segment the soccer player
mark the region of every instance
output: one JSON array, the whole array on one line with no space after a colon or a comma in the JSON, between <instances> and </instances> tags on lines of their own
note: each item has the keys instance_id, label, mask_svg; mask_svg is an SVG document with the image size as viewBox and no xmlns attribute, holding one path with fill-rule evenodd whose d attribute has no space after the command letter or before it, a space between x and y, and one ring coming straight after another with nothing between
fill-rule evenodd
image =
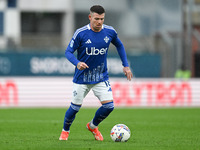
<instances>
[{"instance_id":1,"label":"soccer player","mask_svg":"<svg viewBox=\"0 0 200 150\"><path fill-rule=\"evenodd\" d=\"M93 119L88 123L87 123L86 127L94 136L95 140L103 141L103 137L98 129L98 125L113 111L114 107L113 101L113 97L108 75L107 68L107 54L110 43L115 45L122 62L124 74L127 76L127 80L131 80L133 76L128 63L124 47L122 43L118 37L116 32L113 27L104 24L105 11L103 7L99 5L95 5L90 8L90 12L89 17L90 23L82 28L77 29L73 36L71 41L68 46L65 52L65 56L70 62L76 66L73 81L73 96L70 107L68 109L65 114L63 129L60 136L59 140L67 140L70 132L70 127L77 113L81 107L83 100L90 90L92 89L94 94L100 101L102 105L96 112ZM77 51L77 57L73 56L75 51Z\"/></svg>"}]
</instances>

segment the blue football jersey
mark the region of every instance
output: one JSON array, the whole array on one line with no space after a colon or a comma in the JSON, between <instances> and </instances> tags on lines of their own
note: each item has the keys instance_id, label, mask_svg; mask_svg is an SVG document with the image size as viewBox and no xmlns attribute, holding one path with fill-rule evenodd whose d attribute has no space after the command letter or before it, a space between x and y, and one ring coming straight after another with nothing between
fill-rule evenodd
<instances>
[{"instance_id":1,"label":"blue football jersey","mask_svg":"<svg viewBox=\"0 0 200 150\"><path fill-rule=\"evenodd\" d=\"M79 84L95 84L109 79L107 68L107 55L110 43L114 44L116 47L120 57L122 61L122 65L127 68L128 64L124 47L122 43L119 39L116 32L113 27L109 26L103 24L102 29L100 32L95 32L91 29L90 24L78 29L74 34L65 52L65 55L68 60L75 65L75 66L80 62L84 62L90 67L83 70L80 70L76 67L74 75L73 82ZM75 57L73 53L75 53L73 52L77 51L77 57Z\"/></svg>"}]
</instances>

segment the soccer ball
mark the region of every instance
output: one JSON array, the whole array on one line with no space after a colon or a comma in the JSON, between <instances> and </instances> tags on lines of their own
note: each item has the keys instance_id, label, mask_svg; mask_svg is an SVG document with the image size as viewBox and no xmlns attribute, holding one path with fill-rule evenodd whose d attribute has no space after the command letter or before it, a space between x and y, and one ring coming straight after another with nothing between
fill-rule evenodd
<instances>
[{"instance_id":1,"label":"soccer ball","mask_svg":"<svg viewBox=\"0 0 200 150\"><path fill-rule=\"evenodd\" d=\"M118 124L114 126L111 130L110 135L112 140L116 142L127 142L129 139L131 134L130 130L126 125L122 124Z\"/></svg>"}]
</instances>

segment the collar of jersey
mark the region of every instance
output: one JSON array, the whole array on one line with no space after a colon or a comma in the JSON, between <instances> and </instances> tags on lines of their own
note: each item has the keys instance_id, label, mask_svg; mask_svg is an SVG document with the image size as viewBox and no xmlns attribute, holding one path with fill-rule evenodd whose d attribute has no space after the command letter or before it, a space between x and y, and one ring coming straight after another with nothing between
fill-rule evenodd
<instances>
[{"instance_id":1,"label":"collar of jersey","mask_svg":"<svg viewBox=\"0 0 200 150\"><path fill-rule=\"evenodd\" d=\"M88 29L90 30L91 29L90 24L90 22L87 26ZM104 23L102 26L102 29L104 29Z\"/></svg>"}]
</instances>

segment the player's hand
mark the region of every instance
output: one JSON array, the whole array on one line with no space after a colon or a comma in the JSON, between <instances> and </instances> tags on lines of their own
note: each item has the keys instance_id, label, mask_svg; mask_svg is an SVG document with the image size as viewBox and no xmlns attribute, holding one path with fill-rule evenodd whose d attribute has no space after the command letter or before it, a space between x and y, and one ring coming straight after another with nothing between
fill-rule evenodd
<instances>
[{"instance_id":1,"label":"player's hand","mask_svg":"<svg viewBox=\"0 0 200 150\"><path fill-rule=\"evenodd\" d=\"M83 62L79 62L77 65L77 67L79 70L83 70L87 68L89 68L87 64Z\"/></svg>"},{"instance_id":2,"label":"player's hand","mask_svg":"<svg viewBox=\"0 0 200 150\"><path fill-rule=\"evenodd\" d=\"M133 78L133 75L129 67L125 67L124 66L123 71L125 75L126 77L127 75L127 80L131 81L131 78Z\"/></svg>"}]
</instances>

